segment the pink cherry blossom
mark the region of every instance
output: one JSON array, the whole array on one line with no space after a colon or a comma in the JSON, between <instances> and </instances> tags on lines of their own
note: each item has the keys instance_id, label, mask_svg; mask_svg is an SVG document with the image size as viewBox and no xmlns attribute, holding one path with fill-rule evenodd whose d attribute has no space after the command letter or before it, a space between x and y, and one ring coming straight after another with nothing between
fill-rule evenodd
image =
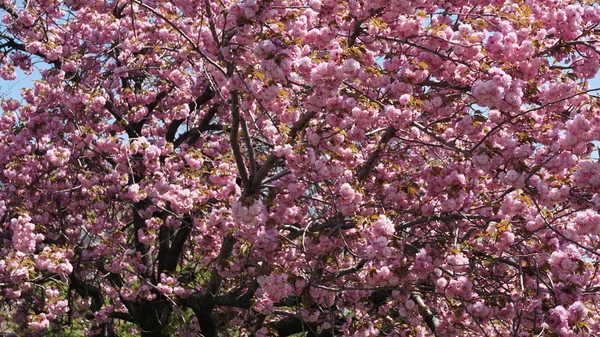
<instances>
[{"instance_id":1,"label":"pink cherry blossom","mask_svg":"<svg viewBox=\"0 0 600 337\"><path fill-rule=\"evenodd\" d=\"M600 8L584 1L426 0L199 1L163 0L120 2L67 0L59 3L44 1L4 1L0 8L2 19L0 74L9 89L0 105L0 269L3 300L11 312L0 319L17 335L37 337L68 330L81 335L197 336L289 336L305 334L363 336L520 336L539 335L574 336L598 334L598 245L600 241L600 168L597 157L600 128L595 82L600 66L597 38ZM23 73L37 80L23 82Z\"/></svg>"}]
</instances>

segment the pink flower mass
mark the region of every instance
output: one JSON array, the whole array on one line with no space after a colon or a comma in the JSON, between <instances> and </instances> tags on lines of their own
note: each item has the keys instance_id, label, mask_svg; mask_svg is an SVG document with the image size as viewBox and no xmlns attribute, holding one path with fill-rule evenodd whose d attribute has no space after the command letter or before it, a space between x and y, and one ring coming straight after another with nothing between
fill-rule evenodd
<instances>
[{"instance_id":1,"label":"pink flower mass","mask_svg":"<svg viewBox=\"0 0 600 337\"><path fill-rule=\"evenodd\" d=\"M0 335L41 336L239 337L428 336L595 336L600 334L600 88L594 87L600 66L600 7L598 1L542 0L52 0L0 0L0 73L3 96L0 105ZM22 74L36 76L32 84L22 80Z\"/></svg>"}]
</instances>

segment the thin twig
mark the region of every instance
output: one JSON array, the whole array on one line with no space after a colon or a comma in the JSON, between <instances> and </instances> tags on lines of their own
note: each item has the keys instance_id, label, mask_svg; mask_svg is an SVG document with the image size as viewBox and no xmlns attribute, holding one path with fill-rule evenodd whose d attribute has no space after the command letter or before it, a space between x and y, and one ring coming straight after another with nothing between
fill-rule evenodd
<instances>
[{"instance_id":1,"label":"thin twig","mask_svg":"<svg viewBox=\"0 0 600 337\"><path fill-rule=\"evenodd\" d=\"M191 44L195 51L197 52L207 61L223 74L226 75L225 70L214 61L210 58L193 42L190 37L166 17L160 13L155 9L145 4L138 0L132 0L136 3L142 7L146 8L154 14L159 17L167 23L181 35L187 42Z\"/></svg>"}]
</instances>

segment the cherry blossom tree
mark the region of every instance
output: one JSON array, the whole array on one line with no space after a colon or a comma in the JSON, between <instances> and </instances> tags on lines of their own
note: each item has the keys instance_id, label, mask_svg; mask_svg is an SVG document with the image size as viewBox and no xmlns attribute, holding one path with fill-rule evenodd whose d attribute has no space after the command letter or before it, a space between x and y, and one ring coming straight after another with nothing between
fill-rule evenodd
<instances>
[{"instance_id":1,"label":"cherry blossom tree","mask_svg":"<svg viewBox=\"0 0 600 337\"><path fill-rule=\"evenodd\" d=\"M21 99L3 99L0 126L0 295L4 326L20 336L64 336L76 330L88 336L434 336L583 336L600 334L600 165L594 142L600 140L600 99L589 83L600 67L600 8L595 1L545 0L509 1L505 0L1 0L0 77L14 81L18 72L39 72L42 79L21 90Z\"/></svg>"}]
</instances>

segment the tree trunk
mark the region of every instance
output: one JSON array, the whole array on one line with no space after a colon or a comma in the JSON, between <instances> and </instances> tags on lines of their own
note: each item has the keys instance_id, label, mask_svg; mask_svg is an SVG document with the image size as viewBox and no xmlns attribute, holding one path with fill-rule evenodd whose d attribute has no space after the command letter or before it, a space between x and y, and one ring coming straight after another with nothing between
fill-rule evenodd
<instances>
[{"instance_id":1,"label":"tree trunk","mask_svg":"<svg viewBox=\"0 0 600 337\"><path fill-rule=\"evenodd\" d=\"M164 330L168 324L170 315L172 311L171 305L165 297L159 295L158 298L153 301L142 301L135 316L136 323L141 330L141 337L168 337L169 335Z\"/></svg>"}]
</instances>

